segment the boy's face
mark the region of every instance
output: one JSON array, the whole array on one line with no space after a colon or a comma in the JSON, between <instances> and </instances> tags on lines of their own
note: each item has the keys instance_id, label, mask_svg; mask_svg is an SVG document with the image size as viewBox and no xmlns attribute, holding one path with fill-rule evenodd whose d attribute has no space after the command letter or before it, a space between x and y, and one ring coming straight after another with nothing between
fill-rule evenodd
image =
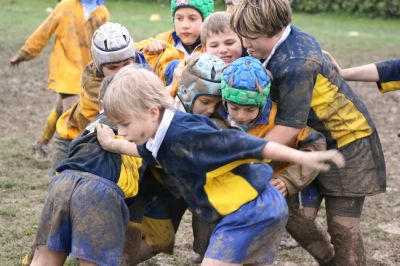
<instances>
[{"instance_id":1,"label":"boy's face","mask_svg":"<svg viewBox=\"0 0 400 266\"><path fill-rule=\"evenodd\" d=\"M105 64L102 66L103 75L106 77L116 73L117 72L123 67L125 66L133 63L133 59L131 58L128 59L117 63L113 63Z\"/></svg>"},{"instance_id":2,"label":"boy's face","mask_svg":"<svg viewBox=\"0 0 400 266\"><path fill-rule=\"evenodd\" d=\"M227 106L229 115L237 122L240 124L244 125L248 125L255 119L256 119L259 113L259 108L258 106L244 105L240 105L229 102L227 102Z\"/></svg>"},{"instance_id":3,"label":"boy's face","mask_svg":"<svg viewBox=\"0 0 400 266\"><path fill-rule=\"evenodd\" d=\"M207 95L201 95L196 98L194 103L192 107L192 113L195 114L202 114L210 117L216 110L221 102L221 97L217 96Z\"/></svg>"},{"instance_id":4,"label":"boy's face","mask_svg":"<svg viewBox=\"0 0 400 266\"><path fill-rule=\"evenodd\" d=\"M130 142L133 142L139 145L144 144L150 138L154 137L159 125L158 119L159 117L159 110L156 116L149 111L148 113L144 113L139 117L130 116L129 118L123 119L119 121L113 121L116 123L118 130L118 135L122 136ZM149 110L153 108L152 106Z\"/></svg>"},{"instance_id":5,"label":"boy's face","mask_svg":"<svg viewBox=\"0 0 400 266\"><path fill-rule=\"evenodd\" d=\"M265 36L261 36L253 39L246 38L242 38L244 47L247 48L249 55L259 59L267 59L271 52L273 48L280 38L280 34L278 34L270 38L270 37Z\"/></svg>"},{"instance_id":6,"label":"boy's face","mask_svg":"<svg viewBox=\"0 0 400 266\"><path fill-rule=\"evenodd\" d=\"M230 29L225 32L221 32L216 34L210 34L207 38L205 48L207 53L213 55L220 57L224 62L228 65L234 61L242 56L243 49L242 44L237 34Z\"/></svg>"},{"instance_id":7,"label":"boy's face","mask_svg":"<svg viewBox=\"0 0 400 266\"><path fill-rule=\"evenodd\" d=\"M202 23L203 23L201 15L197 10L193 8L184 7L178 9L175 13L174 17L174 21L176 33L181 40L183 44L188 45L193 45L199 37Z\"/></svg>"}]
</instances>

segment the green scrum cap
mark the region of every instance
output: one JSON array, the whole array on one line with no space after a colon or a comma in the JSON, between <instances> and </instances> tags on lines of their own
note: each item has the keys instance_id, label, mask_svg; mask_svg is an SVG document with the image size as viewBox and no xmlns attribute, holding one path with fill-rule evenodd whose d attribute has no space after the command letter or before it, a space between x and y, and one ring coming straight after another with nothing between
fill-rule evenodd
<instances>
[{"instance_id":1,"label":"green scrum cap","mask_svg":"<svg viewBox=\"0 0 400 266\"><path fill-rule=\"evenodd\" d=\"M221 92L225 108L227 101L241 105L250 105L259 106L261 114L267 103L271 81L269 76L260 61L254 58L248 56L246 57L242 57L236 60L224 69L221 84Z\"/></svg>"},{"instance_id":2,"label":"green scrum cap","mask_svg":"<svg viewBox=\"0 0 400 266\"><path fill-rule=\"evenodd\" d=\"M190 7L195 9L198 10L201 15L203 20L207 17L212 13L214 12L214 1L212 0L171 0L171 10L172 16L173 18L175 13L178 8L186 7Z\"/></svg>"}]
</instances>

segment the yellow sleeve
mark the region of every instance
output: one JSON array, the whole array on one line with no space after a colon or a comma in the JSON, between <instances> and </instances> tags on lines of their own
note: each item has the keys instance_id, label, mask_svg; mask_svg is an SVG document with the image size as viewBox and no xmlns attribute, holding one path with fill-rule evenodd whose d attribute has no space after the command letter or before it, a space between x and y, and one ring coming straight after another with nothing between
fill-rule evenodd
<instances>
[{"instance_id":1,"label":"yellow sleeve","mask_svg":"<svg viewBox=\"0 0 400 266\"><path fill-rule=\"evenodd\" d=\"M29 60L35 58L42 50L46 46L49 41L51 37L55 32L59 24L60 18L62 15L61 7L61 3L59 3L48 17L42 23L26 41L24 46L20 50L21 56L22 54L25 60Z\"/></svg>"},{"instance_id":2,"label":"yellow sleeve","mask_svg":"<svg viewBox=\"0 0 400 266\"><path fill-rule=\"evenodd\" d=\"M157 37L151 37L149 38L135 43L135 46L136 50L142 51L143 48L150 43L156 39L163 40L168 44L174 45L173 44L172 34L173 30L169 30L171 31L164 32L157 35L155 36Z\"/></svg>"},{"instance_id":3,"label":"yellow sleeve","mask_svg":"<svg viewBox=\"0 0 400 266\"><path fill-rule=\"evenodd\" d=\"M168 63L172 61L173 60L180 60L184 58L184 53L176 49L173 45L168 45L168 43L166 49L162 53L154 55L150 55L146 53L143 53L147 61L154 72L164 83L165 84L166 83L165 78L165 73Z\"/></svg>"},{"instance_id":4,"label":"yellow sleeve","mask_svg":"<svg viewBox=\"0 0 400 266\"><path fill-rule=\"evenodd\" d=\"M125 155L121 155L122 163L120 176L118 181L118 185L124 193L126 199L137 195L139 187L139 170L142 165L142 159L138 157L134 157Z\"/></svg>"},{"instance_id":5,"label":"yellow sleeve","mask_svg":"<svg viewBox=\"0 0 400 266\"><path fill-rule=\"evenodd\" d=\"M393 81L389 82L377 82L378 88L381 93L384 93L392 91L400 90L400 81Z\"/></svg>"},{"instance_id":6,"label":"yellow sleeve","mask_svg":"<svg viewBox=\"0 0 400 266\"><path fill-rule=\"evenodd\" d=\"M86 66L82 76L82 86L80 92L80 98L78 103L72 108L63 113L59 119L57 123L57 131L60 136L65 139L72 139L76 138L87 125L98 115L99 111L98 97L99 91L100 86L102 81L102 77L97 76L97 71L95 66L93 62L92 62Z\"/></svg>"}]
</instances>

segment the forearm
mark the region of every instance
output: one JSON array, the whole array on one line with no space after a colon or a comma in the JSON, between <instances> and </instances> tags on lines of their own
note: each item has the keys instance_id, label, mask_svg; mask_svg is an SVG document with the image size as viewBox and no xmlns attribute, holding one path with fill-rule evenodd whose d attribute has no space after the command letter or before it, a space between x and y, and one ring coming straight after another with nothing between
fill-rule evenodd
<instances>
[{"instance_id":1,"label":"forearm","mask_svg":"<svg viewBox=\"0 0 400 266\"><path fill-rule=\"evenodd\" d=\"M282 144L284 145L293 147L295 144L298 135L301 130L296 128L289 127L278 125L276 125L265 137L266 140L271 141Z\"/></svg>"},{"instance_id":2,"label":"forearm","mask_svg":"<svg viewBox=\"0 0 400 266\"><path fill-rule=\"evenodd\" d=\"M136 157L140 157L140 156L137 149L137 145L124 139L114 139L110 141L105 145L102 145L104 149L111 151L111 152L123 154Z\"/></svg>"},{"instance_id":3,"label":"forearm","mask_svg":"<svg viewBox=\"0 0 400 266\"><path fill-rule=\"evenodd\" d=\"M269 159L275 161L285 162L298 163L302 163L303 153L301 151L291 148L287 146L273 141L269 141L266 145L263 150L262 156L267 159Z\"/></svg>"},{"instance_id":4,"label":"forearm","mask_svg":"<svg viewBox=\"0 0 400 266\"><path fill-rule=\"evenodd\" d=\"M368 64L366 65L344 69L340 70L340 74L345 80L350 81L360 81L371 82L375 82L379 81L379 74L377 68L375 64Z\"/></svg>"}]
</instances>

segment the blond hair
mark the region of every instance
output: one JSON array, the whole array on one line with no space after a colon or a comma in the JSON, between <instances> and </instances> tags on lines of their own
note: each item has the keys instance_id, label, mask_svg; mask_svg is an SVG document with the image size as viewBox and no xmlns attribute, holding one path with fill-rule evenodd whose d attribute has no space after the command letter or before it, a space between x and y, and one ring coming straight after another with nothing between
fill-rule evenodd
<instances>
[{"instance_id":1,"label":"blond hair","mask_svg":"<svg viewBox=\"0 0 400 266\"><path fill-rule=\"evenodd\" d=\"M241 0L235 7L232 13L230 22L233 29L238 35L247 38L256 38L260 36L265 36L272 37L278 33L291 22L291 9L289 0Z\"/></svg>"},{"instance_id":2,"label":"blond hair","mask_svg":"<svg viewBox=\"0 0 400 266\"><path fill-rule=\"evenodd\" d=\"M202 26L201 33L200 35L202 44L205 45L207 41L207 38L214 34L225 33L229 32L230 31L234 32L233 31L230 24L230 14L226 12L216 12L207 17Z\"/></svg>"},{"instance_id":3,"label":"blond hair","mask_svg":"<svg viewBox=\"0 0 400 266\"><path fill-rule=\"evenodd\" d=\"M103 99L104 110L107 117L114 121L119 121L133 117L139 117L148 111L149 107L157 107L161 110L173 108L173 100L169 95L166 89L161 81L154 73L139 66L133 65L128 65L119 70L109 85Z\"/></svg>"}]
</instances>

